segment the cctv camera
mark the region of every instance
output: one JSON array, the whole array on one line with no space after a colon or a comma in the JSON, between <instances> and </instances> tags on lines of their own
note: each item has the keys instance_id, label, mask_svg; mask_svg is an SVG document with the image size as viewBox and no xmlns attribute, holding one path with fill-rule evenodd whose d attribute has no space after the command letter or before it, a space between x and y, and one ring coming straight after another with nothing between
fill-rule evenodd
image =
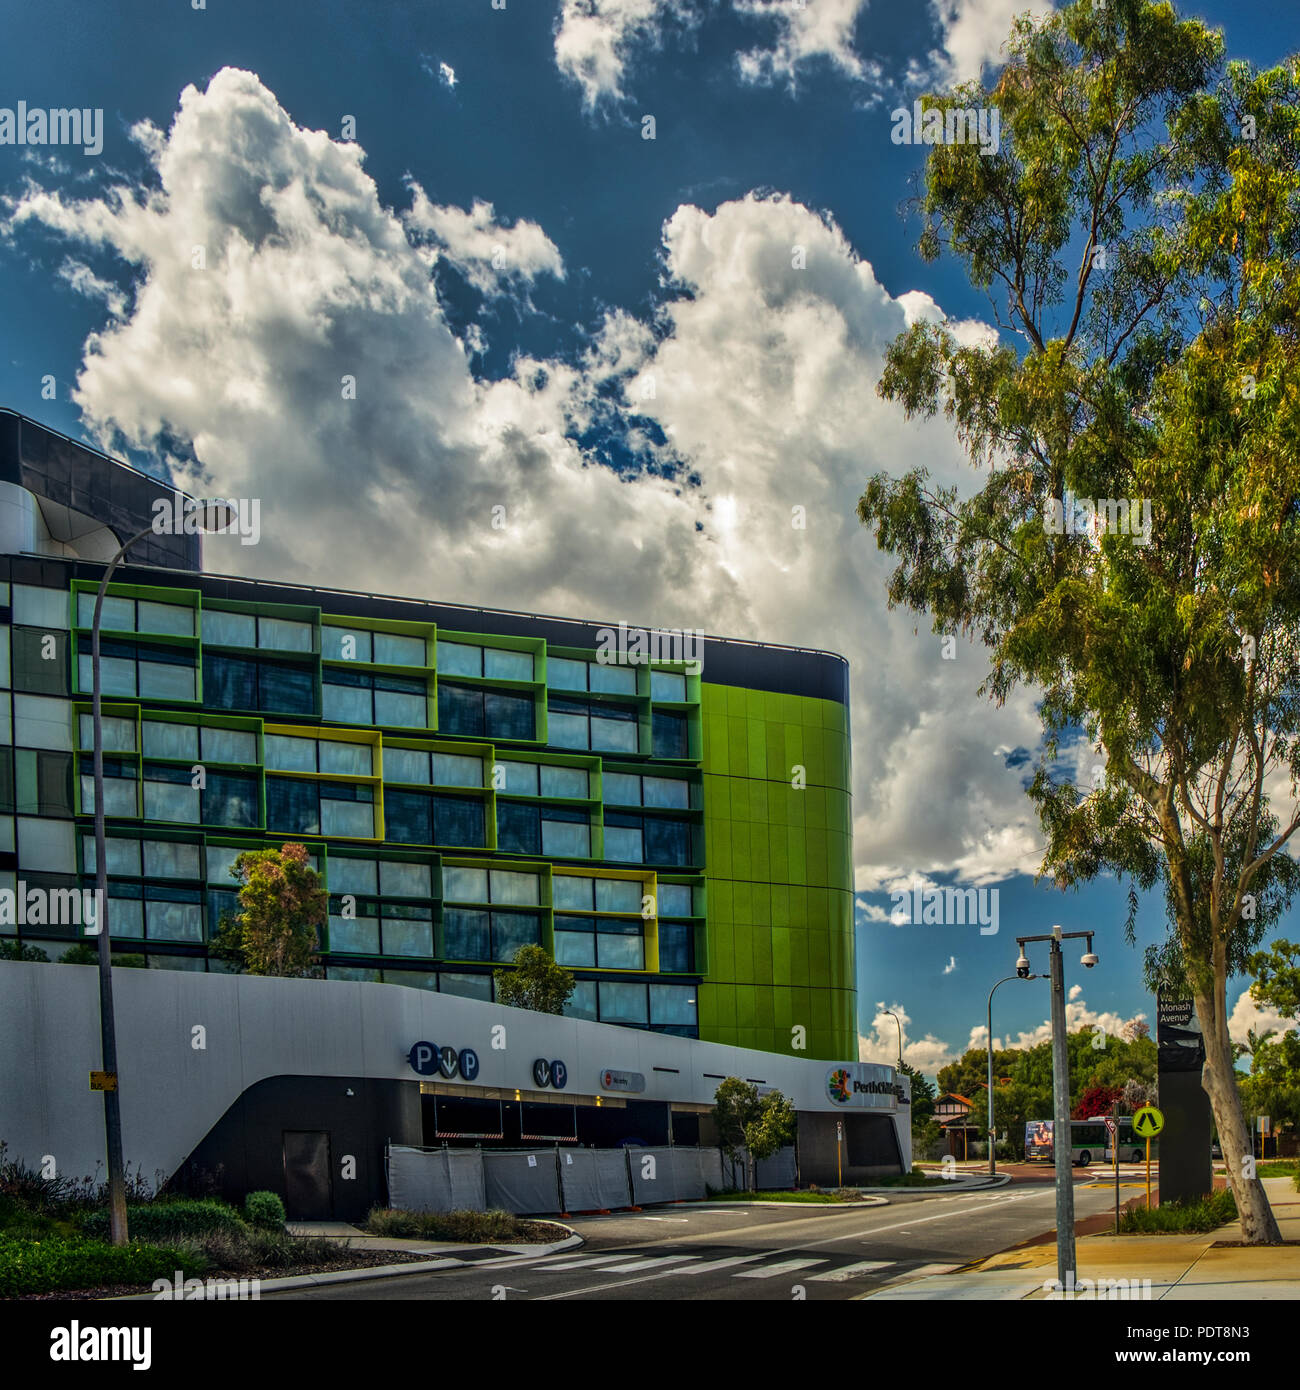
<instances>
[{"instance_id":1,"label":"cctv camera","mask_svg":"<svg viewBox=\"0 0 1300 1390\"><path fill-rule=\"evenodd\" d=\"M1087 952L1081 958L1081 963L1087 968L1093 968L1098 962L1098 957L1095 953Z\"/></svg>"},{"instance_id":2,"label":"cctv camera","mask_svg":"<svg viewBox=\"0 0 1300 1390\"><path fill-rule=\"evenodd\" d=\"M1029 968L1029 962L1026 956L1022 953L1016 963L1016 971L1018 976L1022 978L1028 978L1030 973Z\"/></svg>"}]
</instances>

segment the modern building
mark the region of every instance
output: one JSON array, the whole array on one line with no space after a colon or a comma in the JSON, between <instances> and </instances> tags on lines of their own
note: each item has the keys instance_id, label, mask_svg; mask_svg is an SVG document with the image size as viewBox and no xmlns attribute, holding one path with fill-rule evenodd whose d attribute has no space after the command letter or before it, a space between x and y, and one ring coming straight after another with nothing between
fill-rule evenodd
<instances>
[{"instance_id":1,"label":"modern building","mask_svg":"<svg viewBox=\"0 0 1300 1390\"><path fill-rule=\"evenodd\" d=\"M215 974L228 969L209 949L223 916L237 907L230 865L242 850L304 843L330 894L322 957L326 980L392 985L490 1004L494 974L523 944L540 943L577 977L569 1018L800 1059L857 1058L846 662L823 652L203 573L198 535L148 534L114 577L101 620L110 932L115 955L144 958L149 969ZM94 888L90 627L104 563L161 511L178 516L187 501L164 483L11 412L0 412L0 891ZM0 912L0 932L57 957L80 934L77 925Z\"/></svg>"}]
</instances>

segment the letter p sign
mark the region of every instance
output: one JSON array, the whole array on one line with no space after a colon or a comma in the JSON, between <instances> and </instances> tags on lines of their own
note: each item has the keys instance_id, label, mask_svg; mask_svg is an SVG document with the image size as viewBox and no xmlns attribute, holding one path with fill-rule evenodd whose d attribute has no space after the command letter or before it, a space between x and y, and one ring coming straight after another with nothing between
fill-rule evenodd
<instances>
[{"instance_id":1,"label":"letter p sign","mask_svg":"<svg viewBox=\"0 0 1300 1390\"><path fill-rule=\"evenodd\" d=\"M408 1055L409 1064L416 1073L424 1076L432 1075L439 1070L440 1062L439 1049L435 1044L427 1041L419 1041L412 1046Z\"/></svg>"}]
</instances>

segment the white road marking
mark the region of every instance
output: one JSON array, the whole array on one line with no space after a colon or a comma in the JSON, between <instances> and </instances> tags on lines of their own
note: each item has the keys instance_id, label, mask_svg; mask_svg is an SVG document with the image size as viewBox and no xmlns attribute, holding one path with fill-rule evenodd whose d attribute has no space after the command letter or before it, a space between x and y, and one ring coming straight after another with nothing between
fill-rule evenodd
<instances>
[{"instance_id":1,"label":"white road marking","mask_svg":"<svg viewBox=\"0 0 1300 1390\"><path fill-rule=\"evenodd\" d=\"M618 1274L655 1268L670 1264L678 1264L699 1259L697 1255L676 1255L671 1256L643 1259L630 1264L621 1265L616 1269L609 1272Z\"/></svg>"},{"instance_id":2,"label":"white road marking","mask_svg":"<svg viewBox=\"0 0 1300 1390\"><path fill-rule=\"evenodd\" d=\"M592 1256L554 1263L545 1257L539 1258L536 1263L549 1270L558 1271L570 1270L588 1266L603 1265L613 1265L635 1257L625 1253L623 1254L607 1254L599 1256Z\"/></svg>"},{"instance_id":3,"label":"white road marking","mask_svg":"<svg viewBox=\"0 0 1300 1390\"><path fill-rule=\"evenodd\" d=\"M826 1263L825 1258L796 1258L753 1270L742 1271L732 1276L736 1278L747 1278L764 1279L773 1277L799 1269Z\"/></svg>"},{"instance_id":4,"label":"white road marking","mask_svg":"<svg viewBox=\"0 0 1300 1390\"><path fill-rule=\"evenodd\" d=\"M808 1277L812 1281L840 1282L868 1273L897 1266L897 1261L863 1261Z\"/></svg>"}]
</instances>

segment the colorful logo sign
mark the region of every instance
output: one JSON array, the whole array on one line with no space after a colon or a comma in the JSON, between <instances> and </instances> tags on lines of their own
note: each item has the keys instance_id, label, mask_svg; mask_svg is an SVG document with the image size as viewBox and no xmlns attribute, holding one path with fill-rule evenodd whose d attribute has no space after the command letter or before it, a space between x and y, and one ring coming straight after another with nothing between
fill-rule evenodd
<instances>
[{"instance_id":1,"label":"colorful logo sign","mask_svg":"<svg viewBox=\"0 0 1300 1390\"><path fill-rule=\"evenodd\" d=\"M846 1104L851 1100L850 1077L847 1069L839 1068L831 1071L827 1078L827 1087L831 1099L840 1104Z\"/></svg>"}]
</instances>

